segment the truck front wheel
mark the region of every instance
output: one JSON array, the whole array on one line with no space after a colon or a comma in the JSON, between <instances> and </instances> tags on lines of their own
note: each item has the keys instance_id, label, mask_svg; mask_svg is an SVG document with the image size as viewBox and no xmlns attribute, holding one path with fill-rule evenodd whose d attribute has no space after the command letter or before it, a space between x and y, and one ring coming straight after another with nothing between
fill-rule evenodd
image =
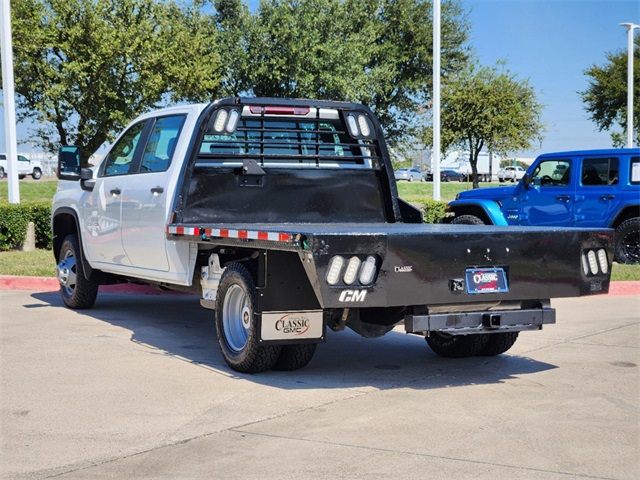
<instances>
[{"instance_id":1,"label":"truck front wheel","mask_svg":"<svg viewBox=\"0 0 640 480\"><path fill-rule=\"evenodd\" d=\"M502 333L486 334L488 340L486 344L478 354L480 356L496 356L504 353L512 347L517 340L519 332L504 332Z\"/></svg>"},{"instance_id":2,"label":"truck front wheel","mask_svg":"<svg viewBox=\"0 0 640 480\"><path fill-rule=\"evenodd\" d=\"M256 307L257 306L255 283L247 270L242 264L234 263L227 266L221 278L216 299L215 322L218 339L222 354L226 362L233 370L243 373L257 373L273 368L277 361L281 352L281 347L274 345L260 345Z\"/></svg>"},{"instance_id":3,"label":"truck front wheel","mask_svg":"<svg viewBox=\"0 0 640 480\"><path fill-rule=\"evenodd\" d=\"M616 241L615 248L615 256L617 261L621 263L634 264L640 263L640 218L637 217L626 220L616 228L615 237Z\"/></svg>"},{"instance_id":4,"label":"truck front wheel","mask_svg":"<svg viewBox=\"0 0 640 480\"><path fill-rule=\"evenodd\" d=\"M38 168L34 168L33 172L32 173L32 178L35 180L39 180L42 176L42 171Z\"/></svg>"},{"instance_id":5,"label":"truck front wheel","mask_svg":"<svg viewBox=\"0 0 640 480\"><path fill-rule=\"evenodd\" d=\"M473 335L452 335L435 332L426 337L426 341L431 349L440 356L448 358L464 358L478 355L488 343L488 335L479 334Z\"/></svg>"},{"instance_id":6,"label":"truck front wheel","mask_svg":"<svg viewBox=\"0 0 640 480\"><path fill-rule=\"evenodd\" d=\"M66 236L61 246L59 258L60 260L56 269L56 275L61 287L61 296L66 306L73 309L84 309L91 308L94 304L97 297L99 283L94 280L89 280L85 277L78 238L76 234L71 234Z\"/></svg>"}]
</instances>

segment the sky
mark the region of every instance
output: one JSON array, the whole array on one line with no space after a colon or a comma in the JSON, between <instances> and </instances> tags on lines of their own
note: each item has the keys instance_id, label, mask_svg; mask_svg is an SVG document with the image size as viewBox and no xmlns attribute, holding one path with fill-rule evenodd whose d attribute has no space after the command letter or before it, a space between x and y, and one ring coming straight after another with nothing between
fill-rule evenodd
<instances>
[{"instance_id":1,"label":"sky","mask_svg":"<svg viewBox=\"0 0 640 480\"><path fill-rule=\"evenodd\" d=\"M542 119L547 129L543 143L530 150L516 153L519 157L534 157L544 152L612 147L609 132L599 132L595 124L589 120L579 93L588 87L588 79L583 72L593 64L604 65L607 52L618 52L627 48L627 29L617 24L624 22L640 24L640 0L461 0L462 5L468 12L469 43L477 55L482 65L491 66L502 60L506 60L506 66L519 80L527 79L534 88L541 104L545 105ZM5 152L4 110L0 107L0 152ZM30 125L18 124L17 129L18 141L29 140ZM27 144L18 145L18 152L29 153L34 149ZM256 8L258 0L248 0L251 10Z\"/></svg>"}]
</instances>

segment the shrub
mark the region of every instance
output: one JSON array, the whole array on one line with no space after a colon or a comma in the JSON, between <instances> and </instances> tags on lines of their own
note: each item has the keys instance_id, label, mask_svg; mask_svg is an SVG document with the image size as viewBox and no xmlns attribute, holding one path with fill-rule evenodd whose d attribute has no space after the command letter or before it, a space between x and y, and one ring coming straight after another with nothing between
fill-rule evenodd
<instances>
[{"instance_id":1,"label":"shrub","mask_svg":"<svg viewBox=\"0 0 640 480\"><path fill-rule=\"evenodd\" d=\"M21 248L25 241L29 222L33 222L35 226L36 242L36 247L46 249L51 248L51 231L50 224L51 206L49 203L40 202L36 203L16 204L0 203L0 251L4 251Z\"/></svg>"},{"instance_id":2,"label":"shrub","mask_svg":"<svg viewBox=\"0 0 640 480\"><path fill-rule=\"evenodd\" d=\"M447 216L445 209L447 202L428 199L423 210L423 218L425 223L441 223L442 219Z\"/></svg>"}]
</instances>

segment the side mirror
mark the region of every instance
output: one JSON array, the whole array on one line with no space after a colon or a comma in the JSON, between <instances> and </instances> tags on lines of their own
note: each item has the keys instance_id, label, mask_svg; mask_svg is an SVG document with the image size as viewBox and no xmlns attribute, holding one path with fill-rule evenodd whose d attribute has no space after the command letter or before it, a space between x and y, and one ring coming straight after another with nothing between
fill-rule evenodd
<instances>
[{"instance_id":1,"label":"side mirror","mask_svg":"<svg viewBox=\"0 0 640 480\"><path fill-rule=\"evenodd\" d=\"M80 173L81 184L81 188L86 191L93 191L95 185L95 181L93 178L93 171L89 168L81 168Z\"/></svg>"},{"instance_id":2,"label":"side mirror","mask_svg":"<svg viewBox=\"0 0 640 480\"><path fill-rule=\"evenodd\" d=\"M530 189L532 183L532 179L531 174L527 173L526 172L522 178L522 183L525 190L529 190L529 187Z\"/></svg>"},{"instance_id":3,"label":"side mirror","mask_svg":"<svg viewBox=\"0 0 640 480\"><path fill-rule=\"evenodd\" d=\"M66 180L77 181L81 179L81 155L79 147L66 145L60 147L58 154L58 160L57 177L61 180Z\"/></svg>"}]
</instances>

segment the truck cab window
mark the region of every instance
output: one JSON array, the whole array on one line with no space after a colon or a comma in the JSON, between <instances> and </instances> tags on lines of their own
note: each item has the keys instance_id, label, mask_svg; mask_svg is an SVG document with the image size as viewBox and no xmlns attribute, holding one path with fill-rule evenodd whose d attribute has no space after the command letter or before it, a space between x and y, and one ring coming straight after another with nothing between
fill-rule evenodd
<instances>
[{"instance_id":1,"label":"truck cab window","mask_svg":"<svg viewBox=\"0 0 640 480\"><path fill-rule=\"evenodd\" d=\"M186 117L185 115L178 115L159 118L156 121L151 133L145 149L140 169L141 172L157 172L166 171L171 163L177 140Z\"/></svg>"},{"instance_id":2,"label":"truck cab window","mask_svg":"<svg viewBox=\"0 0 640 480\"><path fill-rule=\"evenodd\" d=\"M105 163L104 176L109 176L127 174L131 164L143 130L145 123L144 121L134 125L118 140L109 153Z\"/></svg>"}]
</instances>

